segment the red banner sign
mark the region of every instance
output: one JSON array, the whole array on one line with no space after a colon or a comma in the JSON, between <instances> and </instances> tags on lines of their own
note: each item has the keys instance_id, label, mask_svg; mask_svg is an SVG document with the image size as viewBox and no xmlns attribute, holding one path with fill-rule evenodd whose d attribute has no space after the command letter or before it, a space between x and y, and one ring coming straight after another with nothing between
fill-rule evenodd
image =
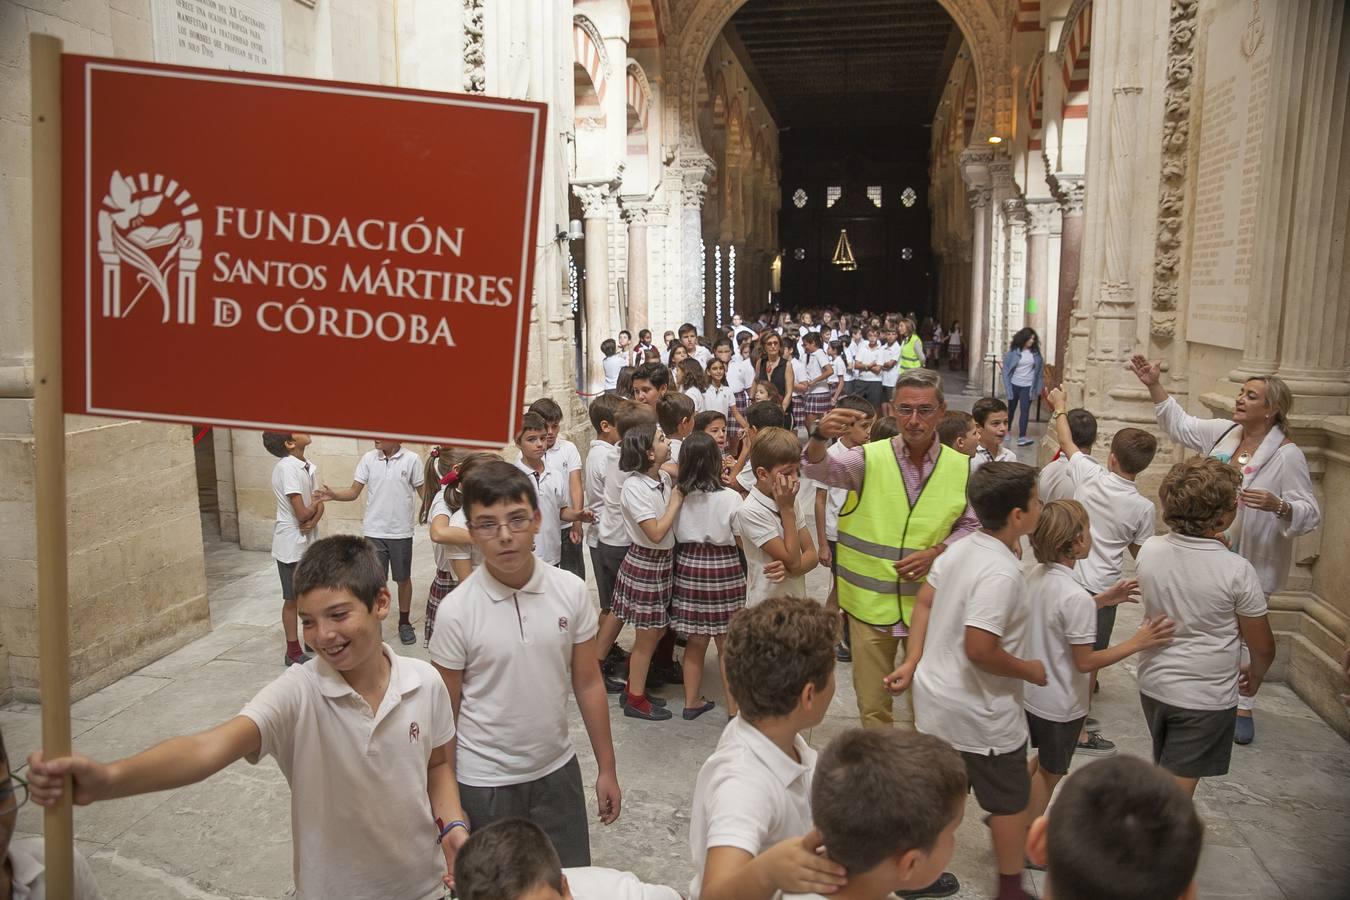
<instances>
[{"instance_id":1,"label":"red banner sign","mask_svg":"<svg viewBox=\"0 0 1350 900\"><path fill-rule=\"evenodd\" d=\"M63 259L65 404L74 413L494 447L513 440L522 400L546 112L542 104L381 87L68 56L63 59Z\"/></svg>"}]
</instances>

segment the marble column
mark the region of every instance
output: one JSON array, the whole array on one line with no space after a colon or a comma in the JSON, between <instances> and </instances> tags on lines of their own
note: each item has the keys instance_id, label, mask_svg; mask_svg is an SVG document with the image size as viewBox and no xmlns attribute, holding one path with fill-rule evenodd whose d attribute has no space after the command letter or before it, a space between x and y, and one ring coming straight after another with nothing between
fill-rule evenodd
<instances>
[{"instance_id":1,"label":"marble column","mask_svg":"<svg viewBox=\"0 0 1350 900\"><path fill-rule=\"evenodd\" d=\"M1043 344L1054 341L1054 336L1048 333L1050 307L1052 300L1049 293L1050 277L1050 235L1052 222L1057 218L1058 213L1055 202L1048 198L1026 200L1025 207L1027 221L1025 243L1027 324L1040 335ZM1053 358L1054 345L1041 347L1047 358Z\"/></svg>"},{"instance_id":2,"label":"marble column","mask_svg":"<svg viewBox=\"0 0 1350 900\"><path fill-rule=\"evenodd\" d=\"M648 327L649 315L649 266L647 237L649 209L646 204L639 202L624 202L623 207L623 216L628 232L627 263L628 317L624 326L635 336L642 329Z\"/></svg>"},{"instance_id":3,"label":"marble column","mask_svg":"<svg viewBox=\"0 0 1350 900\"><path fill-rule=\"evenodd\" d=\"M990 167L994 160L993 151L982 149L967 149L961 155L963 179L967 188L967 200L972 210L972 228L969 306L967 318L962 321L963 331L962 339L971 387L981 384L987 346L991 294L990 273L990 254L993 212L990 207L991 194Z\"/></svg>"},{"instance_id":4,"label":"marble column","mask_svg":"<svg viewBox=\"0 0 1350 900\"><path fill-rule=\"evenodd\" d=\"M1005 226L1005 260L1004 267L1005 289L1004 316L1000 333L993 345L999 353L1009 345L1012 335L1028 322L1026 281L1027 271L1026 232L1028 219L1025 202L1019 198L1004 201L1003 207Z\"/></svg>"},{"instance_id":5,"label":"marble column","mask_svg":"<svg viewBox=\"0 0 1350 900\"><path fill-rule=\"evenodd\" d=\"M608 271L609 246L608 233L609 200L613 189L608 182L588 185L574 184L573 189L583 208L585 283L584 287L585 353L586 393L596 393L603 387L604 377L600 344L612 334L609 320Z\"/></svg>"},{"instance_id":6,"label":"marble column","mask_svg":"<svg viewBox=\"0 0 1350 900\"><path fill-rule=\"evenodd\" d=\"M1052 178L1061 216L1061 241L1054 368L1057 378L1062 379L1065 373L1065 360L1078 290L1083 232L1084 180L1082 176L1059 175Z\"/></svg>"},{"instance_id":7,"label":"marble column","mask_svg":"<svg viewBox=\"0 0 1350 900\"><path fill-rule=\"evenodd\" d=\"M708 191L708 182L715 170L712 160L705 155L692 155L681 160L681 185L682 211L680 244L683 263L682 291L684 320L697 322L701 320L704 303L705 272L701 245L703 233L702 217L704 204Z\"/></svg>"}]
</instances>

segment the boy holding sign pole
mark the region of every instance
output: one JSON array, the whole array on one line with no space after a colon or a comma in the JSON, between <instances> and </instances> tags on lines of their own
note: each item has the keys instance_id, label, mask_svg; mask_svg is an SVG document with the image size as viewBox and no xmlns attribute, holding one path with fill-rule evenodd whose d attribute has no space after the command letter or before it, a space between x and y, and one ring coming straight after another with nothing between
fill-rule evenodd
<instances>
[{"instance_id":1,"label":"boy holding sign pole","mask_svg":"<svg viewBox=\"0 0 1350 900\"><path fill-rule=\"evenodd\" d=\"M319 538L316 530L323 513L323 501L317 494L317 466L305 459L304 450L311 442L310 435L299 433L263 432L263 443L268 452L279 458L270 480L277 503L272 552L277 563L283 597L282 620L286 642L285 665L303 664L312 658L301 648L298 632L296 596L293 589L294 572L302 554Z\"/></svg>"}]
</instances>

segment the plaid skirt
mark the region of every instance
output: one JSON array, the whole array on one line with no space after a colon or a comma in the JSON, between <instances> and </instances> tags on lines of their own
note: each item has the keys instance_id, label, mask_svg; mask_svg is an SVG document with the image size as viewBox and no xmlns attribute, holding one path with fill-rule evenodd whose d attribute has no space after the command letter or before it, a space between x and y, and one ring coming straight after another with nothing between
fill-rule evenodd
<instances>
[{"instance_id":1,"label":"plaid skirt","mask_svg":"<svg viewBox=\"0 0 1350 900\"><path fill-rule=\"evenodd\" d=\"M804 423L805 405L802 394L794 392L790 402L790 420L784 424L790 430L796 426Z\"/></svg>"},{"instance_id":2,"label":"plaid skirt","mask_svg":"<svg viewBox=\"0 0 1350 900\"><path fill-rule=\"evenodd\" d=\"M746 598L746 572L736 545L723 546L697 543L682 543L676 546L674 569L674 591L670 614L674 631L688 635L721 635L726 633L732 616L744 606Z\"/></svg>"},{"instance_id":3,"label":"plaid skirt","mask_svg":"<svg viewBox=\"0 0 1350 900\"><path fill-rule=\"evenodd\" d=\"M435 617L441 600L459 585L452 571L438 569L429 589L424 620L424 649L428 647L434 628Z\"/></svg>"},{"instance_id":4,"label":"plaid skirt","mask_svg":"<svg viewBox=\"0 0 1350 900\"><path fill-rule=\"evenodd\" d=\"M818 392L812 392L805 395L804 410L807 415L822 416L832 409L833 391L822 391Z\"/></svg>"},{"instance_id":5,"label":"plaid skirt","mask_svg":"<svg viewBox=\"0 0 1350 900\"><path fill-rule=\"evenodd\" d=\"M669 549L654 549L634 544L629 547L617 575L613 596L611 612L622 622L640 629L664 629L670 624L669 611L672 592L672 563L673 551Z\"/></svg>"},{"instance_id":6,"label":"plaid skirt","mask_svg":"<svg viewBox=\"0 0 1350 900\"><path fill-rule=\"evenodd\" d=\"M741 435L742 430L734 415L727 415L727 433L729 446L734 447L736 442ZM743 414L749 404L749 395L747 390L734 393L734 408Z\"/></svg>"}]
</instances>

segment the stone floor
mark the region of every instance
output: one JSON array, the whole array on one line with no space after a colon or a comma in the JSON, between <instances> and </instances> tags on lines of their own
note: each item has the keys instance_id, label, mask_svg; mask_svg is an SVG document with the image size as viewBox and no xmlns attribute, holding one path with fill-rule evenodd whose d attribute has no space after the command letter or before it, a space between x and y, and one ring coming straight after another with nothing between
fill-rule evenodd
<instances>
[{"instance_id":1,"label":"stone floor","mask_svg":"<svg viewBox=\"0 0 1350 900\"><path fill-rule=\"evenodd\" d=\"M1350 896L1350 748L1288 689L1272 683L1261 691L1256 744L1235 749L1231 773L1202 783L1196 799L1208 831L1199 874L1200 897L1323 900ZM75 822L78 847L90 860L108 900L279 898L291 892L290 809L285 781L271 760L254 767L240 761L201 785L77 809ZM208 727L234 715L249 697L281 672L283 644L278 624L275 568L267 553L243 551L208 537L207 560L213 632L73 705L72 722L76 750L103 760L122 757L167 737ZM643 879L686 889L692 873L687 843L688 807L697 770L713 748L725 719L716 685L705 691L720 701L718 709L693 722L646 723L616 715L612 720L625 808L617 824L592 829L595 863L635 870ZM1131 662L1106 670L1094 712L1123 752L1147 757L1150 742L1139 709ZM978 811L971 800L951 868L963 880L962 898L990 897L993 880L992 850ZM14 704L0 710L0 724L15 763L40 744L39 712L36 706ZM839 666L839 689L827 718L806 737L817 748L856 723L849 667ZM432 572L430 545L421 537L416 544L414 613L417 620ZM579 715L571 708L572 732L588 784L594 780L593 761ZM30 804L19 813L19 835L41 831L40 812ZM1117 640L1138 624L1139 610L1126 607L1121 612ZM827 577L819 570L807 580L812 593L824 597ZM1039 889L1038 876L1028 874L1027 888ZM952 396L953 406L968 405L971 398ZM392 620L386 637L398 648ZM420 646L401 650L424 658ZM675 709L683 701L668 688ZM1021 450L1029 463L1034 446Z\"/></svg>"}]
</instances>

